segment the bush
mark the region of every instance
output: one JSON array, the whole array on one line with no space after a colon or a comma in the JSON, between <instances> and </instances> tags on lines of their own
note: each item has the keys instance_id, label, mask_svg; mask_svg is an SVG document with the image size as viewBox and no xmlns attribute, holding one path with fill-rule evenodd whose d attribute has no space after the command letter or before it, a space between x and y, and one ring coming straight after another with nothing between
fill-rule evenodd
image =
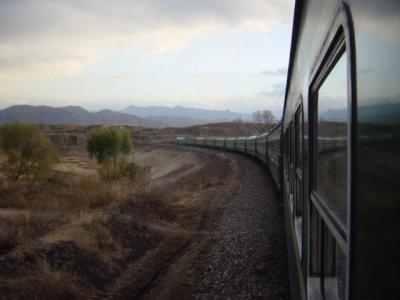
<instances>
[{"instance_id":1,"label":"bush","mask_svg":"<svg viewBox=\"0 0 400 300\"><path fill-rule=\"evenodd\" d=\"M132 152L132 144L130 135L128 131L116 129L117 128L106 127L108 128L96 128L90 132L87 141L87 149L91 157L95 157L98 163L102 165L101 176L107 180L116 180L127 175L129 173L127 168L131 164L127 162L126 155Z\"/></svg>"},{"instance_id":2,"label":"bush","mask_svg":"<svg viewBox=\"0 0 400 300\"><path fill-rule=\"evenodd\" d=\"M17 180L22 177L31 178L41 178L46 176L50 173L52 166L57 162L58 157L52 143L40 130L35 124L22 124L17 121L11 124L4 125L0 129L0 146L7 156L8 160L5 164L5 169L6 171L12 179Z\"/></svg>"}]
</instances>

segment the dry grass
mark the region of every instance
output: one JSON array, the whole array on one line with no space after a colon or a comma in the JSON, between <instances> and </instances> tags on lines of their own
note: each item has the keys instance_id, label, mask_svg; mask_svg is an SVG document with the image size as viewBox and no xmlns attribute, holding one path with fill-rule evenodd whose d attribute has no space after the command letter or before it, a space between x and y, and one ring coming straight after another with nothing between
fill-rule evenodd
<instances>
[{"instance_id":1,"label":"dry grass","mask_svg":"<svg viewBox=\"0 0 400 300\"><path fill-rule=\"evenodd\" d=\"M18 181L0 180L0 299L81 299L104 298L125 271L127 265L133 267L147 259L148 255L168 246L172 252L176 250L167 242L174 239L184 240L188 238L198 220L200 210L188 200L193 198L203 190L213 186L213 179L206 173L199 184L196 175L189 172L178 181L178 185L159 186L150 184L150 169L138 168L133 180L123 180L107 182L101 180L99 176L90 176L79 169L88 167L78 159L69 159L68 163L80 165L68 171L58 169L53 176L45 181ZM166 174L166 177L178 178L184 170L179 169L179 174Z\"/></svg>"},{"instance_id":2,"label":"dry grass","mask_svg":"<svg viewBox=\"0 0 400 300\"><path fill-rule=\"evenodd\" d=\"M68 212L85 210L106 207L127 199L133 193L147 189L148 185L145 179L140 177L135 181L123 180L112 182L106 182L102 181L97 177L79 177L59 172L56 176L47 181L35 182L19 181L15 182L9 181L4 181L0 182L0 208L6 208L36 210L40 211L53 210L60 210Z\"/></svg>"},{"instance_id":3,"label":"dry grass","mask_svg":"<svg viewBox=\"0 0 400 300\"><path fill-rule=\"evenodd\" d=\"M164 193L149 186L149 171L138 169L134 181L126 179L118 181L104 182L97 176L80 176L70 173L58 172L51 178L45 181L18 181L0 180L0 299L85 299L92 298L104 293L94 282L99 274L106 274L103 285L112 284L113 276L121 272L126 262L137 259L158 244L160 238L138 223L155 215L160 219L162 214L168 215L166 206ZM69 266L65 270L59 266Z\"/></svg>"},{"instance_id":4,"label":"dry grass","mask_svg":"<svg viewBox=\"0 0 400 300\"><path fill-rule=\"evenodd\" d=\"M16 278L11 278L0 281L0 291L2 291L1 299L71 299L85 299L92 298L90 294L83 289L79 284L79 278L73 274L53 268L50 264L45 261L39 261L34 272L28 276Z\"/></svg>"},{"instance_id":5,"label":"dry grass","mask_svg":"<svg viewBox=\"0 0 400 300\"><path fill-rule=\"evenodd\" d=\"M32 241L49 232L62 224L63 220L62 216L58 213L42 213L38 214L29 212L7 211L0 214L0 255L11 251L19 245L22 244L27 244Z\"/></svg>"}]
</instances>

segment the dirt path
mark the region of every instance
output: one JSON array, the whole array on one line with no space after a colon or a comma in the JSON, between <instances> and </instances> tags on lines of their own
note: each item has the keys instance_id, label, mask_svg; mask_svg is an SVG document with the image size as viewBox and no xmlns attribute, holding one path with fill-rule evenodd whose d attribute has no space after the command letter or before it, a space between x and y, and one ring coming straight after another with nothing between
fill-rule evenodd
<instances>
[{"instance_id":1,"label":"dirt path","mask_svg":"<svg viewBox=\"0 0 400 300\"><path fill-rule=\"evenodd\" d=\"M210 193L203 204L203 210L201 218L191 238L184 243L179 249L135 298L142 299L228 299L289 299L289 292L287 274L287 261L282 207L270 180L259 166L247 159L234 154L225 153L202 149L187 149L196 153L215 156L220 159L229 160L229 168L222 172L229 172L224 185L220 185ZM218 163L213 166L216 173L220 172Z\"/></svg>"}]
</instances>

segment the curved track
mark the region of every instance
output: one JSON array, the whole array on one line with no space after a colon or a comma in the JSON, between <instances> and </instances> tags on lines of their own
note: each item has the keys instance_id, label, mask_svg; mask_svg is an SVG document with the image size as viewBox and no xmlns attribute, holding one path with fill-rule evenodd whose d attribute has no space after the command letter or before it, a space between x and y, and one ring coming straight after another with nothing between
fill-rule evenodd
<instances>
[{"instance_id":1,"label":"curved track","mask_svg":"<svg viewBox=\"0 0 400 300\"><path fill-rule=\"evenodd\" d=\"M252 161L239 155L230 153L220 153L225 159L229 159L233 165L231 169L233 173L229 186L223 187L204 204L204 212L197 231L193 235L189 242L185 244L159 273L154 278L138 296L142 299L257 299L289 299L288 273L283 214L283 207L270 177L266 175L263 169ZM218 209L218 214L209 209L224 197L228 197ZM203 149L185 148L189 151L209 153L215 151Z\"/></svg>"}]
</instances>

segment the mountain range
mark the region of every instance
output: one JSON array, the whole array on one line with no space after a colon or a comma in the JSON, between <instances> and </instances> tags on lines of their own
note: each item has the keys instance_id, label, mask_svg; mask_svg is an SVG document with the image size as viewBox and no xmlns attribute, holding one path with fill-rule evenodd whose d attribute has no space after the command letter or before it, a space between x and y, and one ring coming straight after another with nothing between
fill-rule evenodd
<instances>
[{"instance_id":1,"label":"mountain range","mask_svg":"<svg viewBox=\"0 0 400 300\"><path fill-rule=\"evenodd\" d=\"M159 106L148 106L144 107L131 105L125 109L121 111L121 112L142 117L149 117L188 118L193 119L204 122L209 121L217 122L221 122L232 121L239 118L246 121L251 120L251 115L247 114L239 113L228 110L214 110L197 108L193 108L178 106L173 107Z\"/></svg>"},{"instance_id":2,"label":"mountain range","mask_svg":"<svg viewBox=\"0 0 400 300\"><path fill-rule=\"evenodd\" d=\"M18 120L22 122L31 122L43 124L80 124L84 125L95 124L118 124L135 125L149 127L184 127L209 123L223 122L232 121L240 118L245 120L251 117L248 115L228 111L221 111L182 107L176 107L172 108L160 106L138 107L140 106L130 106L120 112L113 111L108 109L95 112L91 112L81 107L77 106L56 107L44 106L16 105L0 110L0 124L9 123Z\"/></svg>"},{"instance_id":3,"label":"mountain range","mask_svg":"<svg viewBox=\"0 0 400 300\"><path fill-rule=\"evenodd\" d=\"M155 120L151 120L123 113L109 110L103 110L96 112L90 112L78 106L55 107L45 106L17 105L0 110L0 124L9 123L18 120L22 122L31 122L43 124L80 124L84 125L95 124L120 124L135 125L151 127L164 127L168 125Z\"/></svg>"}]
</instances>

